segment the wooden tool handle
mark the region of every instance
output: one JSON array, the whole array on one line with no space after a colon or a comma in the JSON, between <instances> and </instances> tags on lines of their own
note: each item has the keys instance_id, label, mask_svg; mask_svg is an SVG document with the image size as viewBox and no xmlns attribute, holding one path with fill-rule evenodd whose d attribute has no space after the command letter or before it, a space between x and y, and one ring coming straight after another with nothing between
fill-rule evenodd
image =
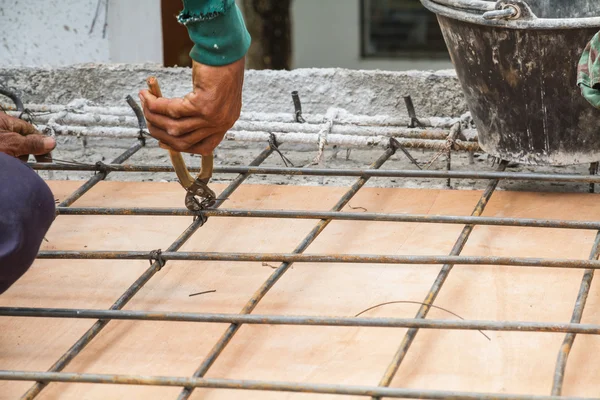
<instances>
[{"instance_id":1,"label":"wooden tool handle","mask_svg":"<svg viewBox=\"0 0 600 400\"><path fill-rule=\"evenodd\" d=\"M194 183L194 179L188 170L182 155L181 153L171 149L169 149L169 153L171 160L173 166L180 182L183 187L187 190ZM162 92L156 77L152 76L147 79L147 85L150 93L157 97L162 97Z\"/></svg>"},{"instance_id":2,"label":"wooden tool handle","mask_svg":"<svg viewBox=\"0 0 600 400\"><path fill-rule=\"evenodd\" d=\"M152 76L147 79L147 85L150 92L152 94L157 97L162 97L162 94L157 78L153 76Z\"/></svg>"}]
</instances>

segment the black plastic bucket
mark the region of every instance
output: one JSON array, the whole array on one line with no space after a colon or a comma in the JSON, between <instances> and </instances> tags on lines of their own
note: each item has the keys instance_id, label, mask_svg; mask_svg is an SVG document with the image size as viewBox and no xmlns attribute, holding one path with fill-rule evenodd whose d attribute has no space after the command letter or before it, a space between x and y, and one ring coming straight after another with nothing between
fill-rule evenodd
<instances>
[{"instance_id":1,"label":"black plastic bucket","mask_svg":"<svg viewBox=\"0 0 600 400\"><path fill-rule=\"evenodd\" d=\"M576 84L578 63L585 47L594 34L600 30L600 0L529 0L525 1L437 0L421 0L424 6L436 13L449 51L473 118L476 123L481 147L490 154L506 160L529 164L567 165L600 161L600 111L589 104L582 96Z\"/></svg>"}]
</instances>

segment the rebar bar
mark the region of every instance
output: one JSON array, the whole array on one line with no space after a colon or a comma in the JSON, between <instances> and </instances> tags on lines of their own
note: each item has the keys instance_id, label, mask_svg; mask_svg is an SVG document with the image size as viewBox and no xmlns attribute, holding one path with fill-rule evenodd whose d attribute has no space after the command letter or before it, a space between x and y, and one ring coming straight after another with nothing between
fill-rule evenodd
<instances>
[{"instance_id":1,"label":"rebar bar","mask_svg":"<svg viewBox=\"0 0 600 400\"><path fill-rule=\"evenodd\" d=\"M107 324L108 320L98 320L74 345L55 362L49 370L49 372L60 372L76 357ZM110 308L112 310L119 310L123 308L160 269L165 265L161 260L155 260L150 266L122 295ZM205 222L203 218L198 218L175 240L168 249L171 253L180 249ZM238 188L249 175L247 174L242 174L232 182L228 186L221 194L220 200L215 203L214 207L217 208ZM33 400L45 387L46 383L38 382L24 394L23 399ZM269 145L250 165L259 165L269 157L273 150Z\"/></svg>"},{"instance_id":2,"label":"rebar bar","mask_svg":"<svg viewBox=\"0 0 600 400\"><path fill-rule=\"evenodd\" d=\"M103 169L102 165L99 165L100 172L97 173L86 182L67 198L60 203L58 207L69 207L97 184L106 178L111 171L109 168ZM143 148L145 144L144 140L140 139L140 140L112 161L112 164L120 164L124 162L142 148Z\"/></svg>"},{"instance_id":3,"label":"rebar bar","mask_svg":"<svg viewBox=\"0 0 600 400\"><path fill-rule=\"evenodd\" d=\"M294 263L333 263L366 264L421 264L425 265L450 264L492 266L538 267L573 269L600 269L600 261L594 260L559 259L529 258L485 256L461 256L455 255L443 256L399 255L337 254L268 253L206 252L178 252L168 251L161 253L161 258L166 261L170 260L183 261L217 261L240 262L271 262ZM59 250L55 251L40 251L38 259L102 260L149 260L153 253L142 251L70 251ZM451 268L446 267L444 271ZM437 283L436 288L441 285Z\"/></svg>"},{"instance_id":4,"label":"rebar bar","mask_svg":"<svg viewBox=\"0 0 600 400\"><path fill-rule=\"evenodd\" d=\"M28 104L28 109L34 112L43 113L59 113L66 110L73 114L79 115L85 117L103 118L105 116L117 116L134 117L131 109L124 107L113 107L87 106L82 104L77 106L65 105L52 105ZM384 115L378 115L374 116L366 115L356 115L341 109L335 121L336 125L379 126L408 126L410 123L410 117L392 117ZM290 123L296 122L294 113L279 113L249 112L243 111L240 116L239 121L285 122ZM449 128L461 119L460 118L442 117L426 117L420 119L422 126L436 128ZM325 119L325 115L321 114L303 114L303 118L310 124L322 124ZM11 104L4 103L0 102L0 105L8 111L13 111L17 109Z\"/></svg>"},{"instance_id":5,"label":"rebar bar","mask_svg":"<svg viewBox=\"0 0 600 400\"><path fill-rule=\"evenodd\" d=\"M237 332L241 325L232 323L211 350L204 360L195 372L193 376L198 378L204 376ZM250 314L262 299L275 284L288 270L292 266L292 262L283 262L253 295L240 312L240 314ZM301 242L294 251L295 254L302 254L310 245L329 224L332 220L321 220ZM332 209L331 211L339 211L345 207L348 203L368 181L369 177L360 177L352 186L340 199ZM371 169L378 169L395 153L397 148L395 140L391 139L389 143L389 147L382 156L371 165ZM179 400L188 399L194 389L190 387L185 387L179 396Z\"/></svg>"},{"instance_id":6,"label":"rebar bar","mask_svg":"<svg viewBox=\"0 0 600 400\"><path fill-rule=\"evenodd\" d=\"M222 217L249 218L294 219L325 219L353 221L393 222L416 223L451 224L522 227L568 229L587 230L600 230L600 221L558 220L534 219L525 219L502 217L483 217L416 214L402 214L343 212L292 210L261 210L239 209L208 209L194 212L184 208L93 208L57 207L57 215L118 216L189 216Z\"/></svg>"},{"instance_id":7,"label":"rebar bar","mask_svg":"<svg viewBox=\"0 0 600 400\"><path fill-rule=\"evenodd\" d=\"M67 134L83 134L87 136L103 135L110 136L131 137L139 124L135 117L119 115L102 115L69 113L60 118L58 133ZM401 126L356 125L340 124L333 126L331 133L335 134L361 136L376 136L399 137L421 139L432 139L443 140L447 137L449 128L420 127L420 128ZM322 129L323 123L301 124L293 122L249 121L239 120L232 126L231 131L265 132L292 133L303 133L316 134ZM48 123L57 113L51 114L41 114L36 117L36 121L40 124ZM9 115L18 116L20 112L7 111ZM477 133L473 132L470 137L476 138Z\"/></svg>"},{"instance_id":8,"label":"rebar bar","mask_svg":"<svg viewBox=\"0 0 600 400\"><path fill-rule=\"evenodd\" d=\"M378 386L389 387L394 377L414 340L419 330L413 327L406 333L400 346L386 370ZM431 308L429 305L433 304L453 267L459 263L452 261L447 261L443 266L421 306L417 313L416 318L425 318ZM472 216L481 216L485 208L493 194L499 182L497 179L490 182L473 211ZM470 236L474 228L474 225L466 225L463 229L452 250L449 256L456 256L460 255ZM503 172L509 163L506 161L502 161L498 167L499 172Z\"/></svg>"},{"instance_id":9,"label":"rebar bar","mask_svg":"<svg viewBox=\"0 0 600 400\"><path fill-rule=\"evenodd\" d=\"M337 385L280 382L268 381L234 380L207 378L191 378L156 376L86 374L37 372L26 371L0 371L0 380L56 382L73 383L84 383L158 386L246 390L287 392L363 396L377 396L395 398L413 398L445 400L589 400L581 397L570 397L523 395L516 395L489 393L479 393L392 388L385 388L369 386Z\"/></svg>"},{"instance_id":10,"label":"rebar bar","mask_svg":"<svg viewBox=\"0 0 600 400\"><path fill-rule=\"evenodd\" d=\"M255 131L237 130L229 130L225 136L225 140L232 141L255 142L266 142L270 135L275 135L279 143L306 144L319 144L320 135L316 133ZM139 129L133 128L109 126L105 127L93 126L70 126L55 124L51 127L56 134L83 137L131 138L138 137ZM385 148L391 136L373 135L365 136L361 135L328 134L327 145L357 148ZM407 137L399 135L395 137L404 147L433 150L440 150L445 148L445 140ZM478 142L462 141L457 141L454 150L459 151L475 152L481 150ZM43 130L47 127L40 124L39 129ZM413 136L421 137L421 132Z\"/></svg>"},{"instance_id":11,"label":"rebar bar","mask_svg":"<svg viewBox=\"0 0 600 400\"><path fill-rule=\"evenodd\" d=\"M19 114L26 110L19 96L14 92L5 88L1 87L0 88L0 95L3 95L11 99L11 100L14 104L15 109L19 112ZM1 107L5 109L9 107Z\"/></svg>"},{"instance_id":12,"label":"rebar bar","mask_svg":"<svg viewBox=\"0 0 600 400\"><path fill-rule=\"evenodd\" d=\"M453 171L407 170L386 170L352 169L299 168L277 167L225 166L216 166L212 172L224 174L286 175L299 176L325 176L348 177L391 178L438 179L448 179L493 180L530 181L567 183L600 183L600 176L568 174L553 174L506 172ZM99 171L100 167L91 164L29 163L34 170L60 171ZM174 172L173 166L164 165L125 165L107 164L102 167L114 172ZM189 167L190 172L199 172L199 167Z\"/></svg>"},{"instance_id":13,"label":"rebar bar","mask_svg":"<svg viewBox=\"0 0 600 400\"><path fill-rule=\"evenodd\" d=\"M230 314L212 313L190 313L163 311L107 310L80 309L0 307L0 316L31 318L87 319L116 320L149 321L244 324L257 325L317 326L326 327L411 328L446 330L517 332L562 333L572 333L593 335L600 334L600 325L590 324L551 322L505 321L450 320L411 318L381 318L318 316Z\"/></svg>"},{"instance_id":14,"label":"rebar bar","mask_svg":"<svg viewBox=\"0 0 600 400\"><path fill-rule=\"evenodd\" d=\"M559 352L555 369L552 391L552 395L561 396L563 385L567 362L576 337L575 333L568 333L565 338ZM587 269L584 273L571 320L571 323L578 324L581 322L584 310L590 290L595 271L594 269ZM600 233L599 231L591 251L589 260L598 260L600 256Z\"/></svg>"}]
</instances>

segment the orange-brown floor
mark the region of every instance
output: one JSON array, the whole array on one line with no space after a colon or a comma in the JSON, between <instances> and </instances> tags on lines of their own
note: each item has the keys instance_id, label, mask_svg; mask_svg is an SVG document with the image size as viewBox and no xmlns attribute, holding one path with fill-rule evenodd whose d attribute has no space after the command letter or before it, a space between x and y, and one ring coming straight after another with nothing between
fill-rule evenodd
<instances>
[{"instance_id":1,"label":"orange-brown floor","mask_svg":"<svg viewBox=\"0 0 600 400\"><path fill-rule=\"evenodd\" d=\"M377 385L402 339L405 329L274 326L243 326L206 376L223 378L340 384ZM555 363L564 334L488 332L489 340L476 331L451 331L421 330L391 386L410 388L549 395ZM422 301L439 271L440 266L295 264L258 305L255 314L352 316L373 305L389 301ZM455 266L435 303L467 319L569 322L584 271L535 268L477 266ZM227 326L223 324L112 321L64 371L69 372L191 376ZM172 261L150 281L124 309L218 313L237 313L274 270L259 263ZM0 306L88 308L107 309L148 267L148 261L101 261L39 260L16 285L0 297ZM165 250L191 222L190 217L59 216L47 237L44 250ZM334 253L448 255L463 226L458 225L333 221L309 248L307 253ZM45 371L93 324L94 320L9 318L0 317L0 369ZM317 222L313 220L212 218L182 247L183 251L252 252L291 252ZM596 232L508 227L476 227L462 254L587 259ZM363 188L349 204L353 207L364 207L373 212L470 215L481 192ZM488 216L596 220L600 219L598 195L496 192L484 213ZM309 210L329 210L348 188L242 185L222 208ZM81 207L181 207L182 193L178 184L102 182L73 205ZM568 365L564 395L596 397L600 391L599 370L600 336L578 336ZM39 399L153 399L176 398L179 388L77 384L50 384ZM316 395L212 390L195 390L194 399L254 398L259 399L312 398ZM413 317L419 306L399 303L374 310L364 316ZM585 323L600 323L600 283L594 281L584 316ZM17 399L31 384L27 382L0 382L0 399ZM67 197L81 182L50 182L57 198ZM456 318L440 310L431 310L430 318ZM215 289L216 293L193 297L188 294Z\"/></svg>"}]
</instances>

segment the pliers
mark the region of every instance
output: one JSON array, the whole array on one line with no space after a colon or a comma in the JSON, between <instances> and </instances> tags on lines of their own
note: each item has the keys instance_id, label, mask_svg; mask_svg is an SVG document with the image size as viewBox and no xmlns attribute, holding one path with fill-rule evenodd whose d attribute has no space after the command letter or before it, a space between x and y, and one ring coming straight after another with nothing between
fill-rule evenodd
<instances>
[{"instance_id":1,"label":"pliers","mask_svg":"<svg viewBox=\"0 0 600 400\"><path fill-rule=\"evenodd\" d=\"M208 187L213 172L214 154L206 155L202 155L201 168L200 172L195 180L189 172L181 153L171 149L169 149L170 158L180 183L186 191L185 204L190 211L199 211L203 209L212 207L216 202L216 193ZM148 77L147 83L150 93L157 97L162 97L162 93L156 77Z\"/></svg>"}]
</instances>

